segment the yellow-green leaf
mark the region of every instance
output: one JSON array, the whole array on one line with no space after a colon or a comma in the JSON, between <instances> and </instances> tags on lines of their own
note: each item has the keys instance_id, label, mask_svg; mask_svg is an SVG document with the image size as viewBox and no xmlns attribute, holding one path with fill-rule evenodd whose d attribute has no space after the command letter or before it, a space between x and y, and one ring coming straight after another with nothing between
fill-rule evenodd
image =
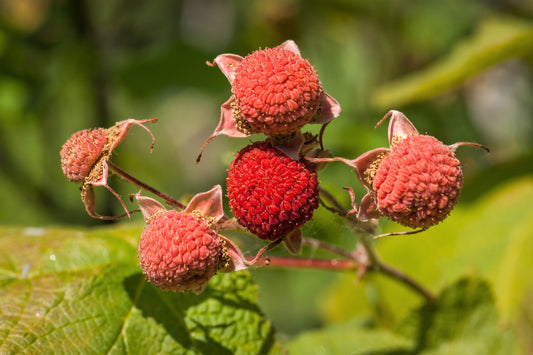
<instances>
[{"instance_id":1,"label":"yellow-green leaf","mask_svg":"<svg viewBox=\"0 0 533 355\"><path fill-rule=\"evenodd\" d=\"M513 18L495 17L481 22L477 32L457 45L450 54L428 67L398 80L388 83L377 89L372 98L373 103L378 109L389 108L397 108L403 105L426 100L461 85L467 79L492 66L509 58L527 56L533 54L533 23Z\"/></svg>"}]
</instances>

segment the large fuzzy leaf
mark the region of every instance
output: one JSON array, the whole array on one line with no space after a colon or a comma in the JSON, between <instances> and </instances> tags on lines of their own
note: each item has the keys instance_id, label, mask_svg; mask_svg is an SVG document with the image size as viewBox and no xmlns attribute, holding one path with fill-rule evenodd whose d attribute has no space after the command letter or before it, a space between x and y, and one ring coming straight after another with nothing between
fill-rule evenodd
<instances>
[{"instance_id":1,"label":"large fuzzy leaf","mask_svg":"<svg viewBox=\"0 0 533 355\"><path fill-rule=\"evenodd\" d=\"M257 304L257 288L246 271L215 276L202 294L163 292L145 281L137 262L136 243L140 229L100 229L91 231L74 229L0 228L0 257L0 353L73 353L96 354L201 353L234 354L267 353L273 346L273 330L269 322L265 320Z\"/></svg>"}]
</instances>

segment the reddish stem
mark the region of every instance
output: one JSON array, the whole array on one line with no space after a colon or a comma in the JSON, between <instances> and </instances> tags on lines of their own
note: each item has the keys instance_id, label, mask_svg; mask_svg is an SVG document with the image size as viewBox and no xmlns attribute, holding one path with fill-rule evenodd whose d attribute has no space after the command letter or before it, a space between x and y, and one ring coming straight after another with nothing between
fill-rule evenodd
<instances>
[{"instance_id":1,"label":"reddish stem","mask_svg":"<svg viewBox=\"0 0 533 355\"><path fill-rule=\"evenodd\" d=\"M135 178L109 161L107 163L110 169L116 174L125 180L130 182L152 193L161 198L171 205L180 209L184 209L187 207L180 202L165 194L146 184Z\"/></svg>"},{"instance_id":2,"label":"reddish stem","mask_svg":"<svg viewBox=\"0 0 533 355\"><path fill-rule=\"evenodd\" d=\"M254 265L261 266L266 265L268 266L284 268L295 268L293 267L335 270L342 270L353 271L357 269L357 265L355 261L351 260L327 259L300 258L294 257L273 257L261 258Z\"/></svg>"}]
</instances>

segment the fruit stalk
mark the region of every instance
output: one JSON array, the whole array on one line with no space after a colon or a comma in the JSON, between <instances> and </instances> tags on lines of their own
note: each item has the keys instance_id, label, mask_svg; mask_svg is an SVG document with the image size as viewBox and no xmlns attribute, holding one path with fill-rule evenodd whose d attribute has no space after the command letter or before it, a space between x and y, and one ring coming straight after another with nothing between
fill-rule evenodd
<instances>
[{"instance_id":1,"label":"fruit stalk","mask_svg":"<svg viewBox=\"0 0 533 355\"><path fill-rule=\"evenodd\" d=\"M402 283L417 293L423 296L428 302L432 302L436 298L431 292L417 281L402 271L382 261L373 247L372 240L376 238L375 227L371 227L368 223L360 221L354 214L348 214L347 210L343 208L341 203L328 191L321 187L320 193L326 197L335 207L332 211L347 219L351 228L355 234L359 236L359 243L364 249L367 255L369 263L366 270L380 272L389 277L397 281ZM327 250L345 258L348 257L356 263L358 262L356 252L350 253L336 247L328 245L324 242L318 242L314 246ZM416 230L414 233L420 232L422 230Z\"/></svg>"},{"instance_id":2,"label":"fruit stalk","mask_svg":"<svg viewBox=\"0 0 533 355\"><path fill-rule=\"evenodd\" d=\"M268 257L261 258L254 264L258 266L266 266L282 268L305 268L320 269L346 271L353 271L357 269L357 264L354 260L332 259L319 259L295 257L279 257L274 256Z\"/></svg>"},{"instance_id":3,"label":"fruit stalk","mask_svg":"<svg viewBox=\"0 0 533 355\"><path fill-rule=\"evenodd\" d=\"M166 194L161 192L139 180L129 174L111 162L109 160L108 163L109 169L119 176L123 179L133 184L138 186L143 189L152 193L161 198L171 205L182 210L186 208L186 206L180 202L171 197Z\"/></svg>"}]
</instances>

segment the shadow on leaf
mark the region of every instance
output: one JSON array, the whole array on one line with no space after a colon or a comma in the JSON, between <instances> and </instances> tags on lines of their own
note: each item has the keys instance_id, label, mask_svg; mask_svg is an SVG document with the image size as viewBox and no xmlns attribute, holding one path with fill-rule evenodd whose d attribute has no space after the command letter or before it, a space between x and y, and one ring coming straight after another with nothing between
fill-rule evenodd
<instances>
[{"instance_id":1,"label":"shadow on leaf","mask_svg":"<svg viewBox=\"0 0 533 355\"><path fill-rule=\"evenodd\" d=\"M168 334L174 338L176 342L186 348L190 348L193 343L184 320L185 309L182 302L169 301L163 292L152 285L147 283L142 273L137 273L130 276L124 280L124 285L133 305L141 311L144 318L151 318L163 327L164 327Z\"/></svg>"}]
</instances>

